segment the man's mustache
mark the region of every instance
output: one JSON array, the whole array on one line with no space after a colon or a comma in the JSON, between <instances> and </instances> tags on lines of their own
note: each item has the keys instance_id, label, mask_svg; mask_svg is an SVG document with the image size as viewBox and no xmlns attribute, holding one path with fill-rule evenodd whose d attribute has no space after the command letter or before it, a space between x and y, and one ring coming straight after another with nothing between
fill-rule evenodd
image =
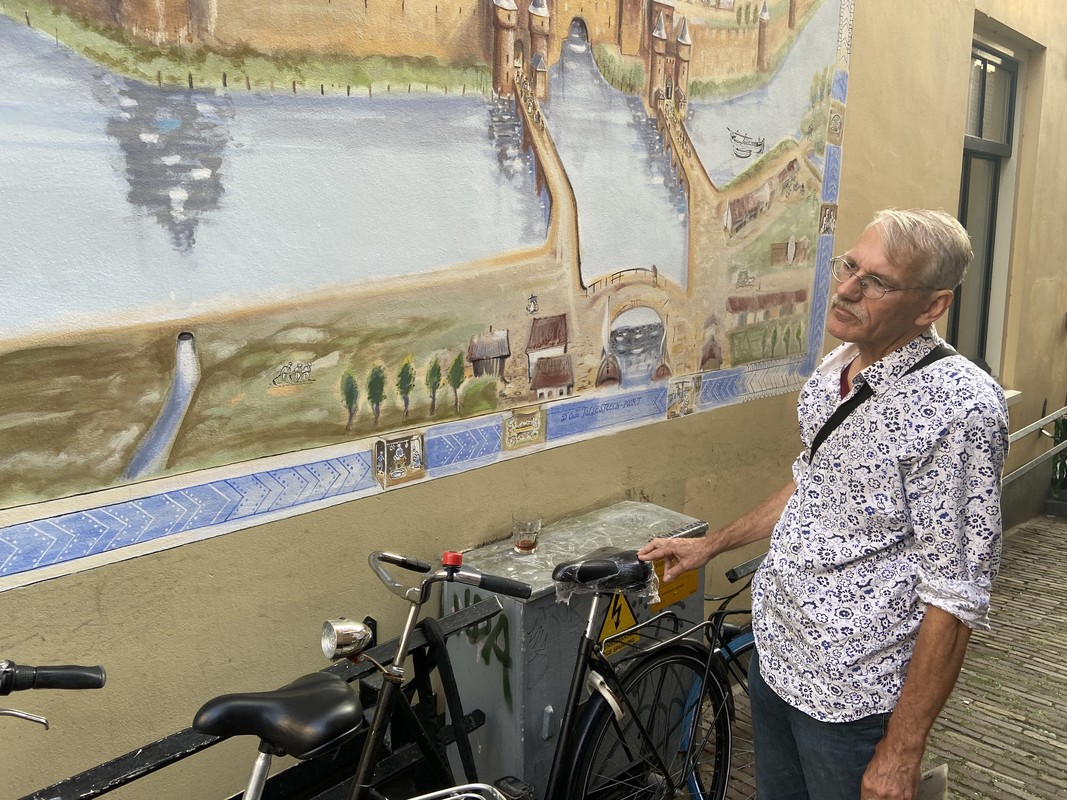
<instances>
[{"instance_id":1,"label":"man's mustache","mask_svg":"<svg viewBox=\"0 0 1067 800\"><path fill-rule=\"evenodd\" d=\"M839 307L854 316L862 323L867 323L869 319L865 310L861 305L848 300L835 293L832 295L830 304L832 308Z\"/></svg>"}]
</instances>

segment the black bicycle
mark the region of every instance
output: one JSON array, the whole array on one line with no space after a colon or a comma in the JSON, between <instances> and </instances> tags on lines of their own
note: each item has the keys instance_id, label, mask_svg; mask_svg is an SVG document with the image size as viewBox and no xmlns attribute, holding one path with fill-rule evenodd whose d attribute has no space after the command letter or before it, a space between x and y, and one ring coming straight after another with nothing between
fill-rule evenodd
<instances>
[{"instance_id":1,"label":"black bicycle","mask_svg":"<svg viewBox=\"0 0 1067 800\"><path fill-rule=\"evenodd\" d=\"M583 559L558 565L552 575L558 585L592 595L586 627L577 647L574 668L544 800L583 798L647 798L688 797L703 800L722 800L728 793L735 705L730 675L748 655L739 633L728 627L726 603L706 621L692 626L667 610L600 642L596 640L614 594L647 592L653 565L638 560L634 551L594 553ZM412 632L433 583L455 580L463 573L458 554L447 554L439 571L418 560L381 552L370 555L371 567L387 587L411 604L401 641ZM389 798L373 777L374 765L387 756L386 735L397 708L404 664L394 659L391 669L381 668L386 690L378 701L358 771L347 795L352 800ZM364 636L359 623L344 619L326 623L323 650L332 657L358 658ZM408 586L396 580L384 565L427 575L416 586ZM497 782L517 796L529 796L529 787L512 777ZM439 768L430 752L420 772L427 778ZM443 768L431 778L449 786L452 775ZM604 652L621 643L624 649L610 658ZM428 729L426 739L432 741L434 732Z\"/></svg>"}]
</instances>

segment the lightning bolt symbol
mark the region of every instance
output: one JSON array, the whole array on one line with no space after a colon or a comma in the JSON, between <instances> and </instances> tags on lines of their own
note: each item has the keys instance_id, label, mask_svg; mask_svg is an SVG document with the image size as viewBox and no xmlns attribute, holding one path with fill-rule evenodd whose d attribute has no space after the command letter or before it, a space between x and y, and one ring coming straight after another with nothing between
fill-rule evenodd
<instances>
[{"instance_id":1,"label":"lightning bolt symbol","mask_svg":"<svg viewBox=\"0 0 1067 800\"><path fill-rule=\"evenodd\" d=\"M612 604L611 611L611 615L615 625L615 629L618 630L621 628L621 599L619 595L615 595Z\"/></svg>"}]
</instances>

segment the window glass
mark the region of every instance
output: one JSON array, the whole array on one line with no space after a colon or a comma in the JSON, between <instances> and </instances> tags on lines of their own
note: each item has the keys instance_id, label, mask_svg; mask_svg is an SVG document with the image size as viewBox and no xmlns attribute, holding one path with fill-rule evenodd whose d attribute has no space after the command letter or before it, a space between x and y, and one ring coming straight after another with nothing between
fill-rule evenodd
<instances>
[{"instance_id":1,"label":"window glass","mask_svg":"<svg viewBox=\"0 0 1067 800\"><path fill-rule=\"evenodd\" d=\"M984 63L982 59L974 58L971 65L966 127L966 134L980 138L981 134L981 107L982 85L984 70Z\"/></svg>"},{"instance_id":2,"label":"window glass","mask_svg":"<svg viewBox=\"0 0 1067 800\"><path fill-rule=\"evenodd\" d=\"M1013 86L1013 74L1008 70L989 63L985 71L985 98L982 123L982 138L1006 144L1009 142L1010 124L1009 116L1012 105L1011 93Z\"/></svg>"},{"instance_id":3,"label":"window glass","mask_svg":"<svg viewBox=\"0 0 1067 800\"><path fill-rule=\"evenodd\" d=\"M965 159L964 203L960 219L971 235L974 258L964 282L958 291L956 303L950 318L950 328L954 333L954 345L959 352L972 359L985 360L986 315L992 260L993 227L996 217L996 197L999 181L998 160L968 155Z\"/></svg>"}]
</instances>

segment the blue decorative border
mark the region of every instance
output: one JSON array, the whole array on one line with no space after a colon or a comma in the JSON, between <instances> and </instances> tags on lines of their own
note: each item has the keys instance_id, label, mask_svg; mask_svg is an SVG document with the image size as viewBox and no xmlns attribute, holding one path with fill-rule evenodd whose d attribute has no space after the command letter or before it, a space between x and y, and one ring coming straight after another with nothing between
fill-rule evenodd
<instances>
[{"instance_id":1,"label":"blue decorative border","mask_svg":"<svg viewBox=\"0 0 1067 800\"><path fill-rule=\"evenodd\" d=\"M80 511L0 528L0 578L114 551L204 529L239 523L252 524L252 520L314 503L349 498L375 487L369 453L355 453L333 458L261 471Z\"/></svg>"}]
</instances>

